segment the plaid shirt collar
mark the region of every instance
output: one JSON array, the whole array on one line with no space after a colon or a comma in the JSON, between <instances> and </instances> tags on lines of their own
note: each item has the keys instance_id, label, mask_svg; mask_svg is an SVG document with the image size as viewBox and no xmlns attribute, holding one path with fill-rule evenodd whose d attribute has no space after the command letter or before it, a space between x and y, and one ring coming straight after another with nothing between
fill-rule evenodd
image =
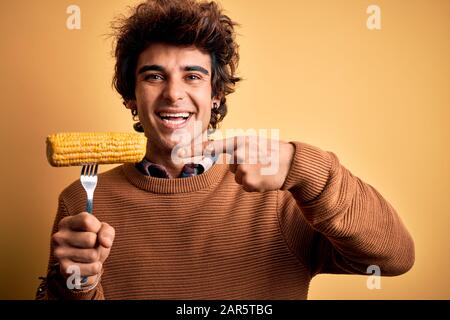
<instances>
[{"instance_id":1,"label":"plaid shirt collar","mask_svg":"<svg viewBox=\"0 0 450 320\"><path fill-rule=\"evenodd\" d=\"M179 177L180 178L191 177L199 175L207 171L215 163L216 159L209 157L205 157L197 163L191 163L185 164ZM170 179L173 178L167 171L164 166L156 164L151 162L148 159L144 158L140 162L136 164L136 168L144 175L153 177Z\"/></svg>"}]
</instances>

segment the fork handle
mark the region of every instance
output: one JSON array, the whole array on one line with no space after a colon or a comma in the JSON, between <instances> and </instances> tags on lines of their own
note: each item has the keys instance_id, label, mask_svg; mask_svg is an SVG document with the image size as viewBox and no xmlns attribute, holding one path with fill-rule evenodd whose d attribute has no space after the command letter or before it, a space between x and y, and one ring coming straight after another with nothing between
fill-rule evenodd
<instances>
[{"instance_id":1,"label":"fork handle","mask_svg":"<svg viewBox=\"0 0 450 320\"><path fill-rule=\"evenodd\" d=\"M88 197L86 207L86 211L91 214L92 214L93 210L93 199L89 198Z\"/></svg>"},{"instance_id":2,"label":"fork handle","mask_svg":"<svg viewBox=\"0 0 450 320\"><path fill-rule=\"evenodd\" d=\"M93 211L93 200L92 198L88 198L87 200L86 207L86 212L90 213L91 215ZM88 277L84 276L86 277L82 277L81 282L83 284L87 282L88 278Z\"/></svg>"}]
</instances>

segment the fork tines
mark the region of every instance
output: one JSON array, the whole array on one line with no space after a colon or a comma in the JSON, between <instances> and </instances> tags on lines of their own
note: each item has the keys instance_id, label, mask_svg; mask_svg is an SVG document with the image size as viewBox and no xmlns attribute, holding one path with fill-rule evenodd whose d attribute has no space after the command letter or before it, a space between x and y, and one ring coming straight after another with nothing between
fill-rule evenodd
<instances>
[{"instance_id":1,"label":"fork tines","mask_svg":"<svg viewBox=\"0 0 450 320\"><path fill-rule=\"evenodd\" d=\"M84 164L82 168L81 176L82 175L90 176L94 176L97 174L98 168L98 164Z\"/></svg>"}]
</instances>

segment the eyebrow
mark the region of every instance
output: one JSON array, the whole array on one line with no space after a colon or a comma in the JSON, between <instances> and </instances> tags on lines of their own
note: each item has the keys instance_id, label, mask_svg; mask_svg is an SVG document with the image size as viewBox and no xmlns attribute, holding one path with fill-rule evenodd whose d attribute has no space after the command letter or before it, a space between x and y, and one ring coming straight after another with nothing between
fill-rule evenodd
<instances>
[{"instance_id":1,"label":"eyebrow","mask_svg":"<svg viewBox=\"0 0 450 320\"><path fill-rule=\"evenodd\" d=\"M150 71L157 71L164 72L166 71L164 67L160 65L154 65L146 65L140 68L138 72L138 74L145 73L143 72ZM190 71L197 71L204 74L205 75L209 75L209 71L204 68L200 66L196 65L190 65L182 67L182 70L189 72Z\"/></svg>"}]
</instances>

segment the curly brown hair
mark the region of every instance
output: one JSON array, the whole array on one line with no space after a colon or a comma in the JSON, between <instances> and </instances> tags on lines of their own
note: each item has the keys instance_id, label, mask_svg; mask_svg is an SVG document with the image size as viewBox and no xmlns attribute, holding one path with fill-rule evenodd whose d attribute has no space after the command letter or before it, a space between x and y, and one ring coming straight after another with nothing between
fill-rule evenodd
<instances>
[{"instance_id":1,"label":"curly brown hair","mask_svg":"<svg viewBox=\"0 0 450 320\"><path fill-rule=\"evenodd\" d=\"M113 82L114 87L122 97L124 104L131 100L135 100L135 70L139 55L152 43L159 42L181 46L189 46L193 45L199 49L209 53L211 57L212 76L211 80L212 90L212 97L220 97L220 106L212 109L209 127L214 130L227 114L226 95L234 92L236 83L242 79L235 75L239 60L238 45L235 40L235 34L234 27L239 25L230 19L215 2L198 2L194 0L149 0L136 6L129 17L120 16L112 24L115 40L115 54L116 61Z\"/></svg>"}]
</instances>

